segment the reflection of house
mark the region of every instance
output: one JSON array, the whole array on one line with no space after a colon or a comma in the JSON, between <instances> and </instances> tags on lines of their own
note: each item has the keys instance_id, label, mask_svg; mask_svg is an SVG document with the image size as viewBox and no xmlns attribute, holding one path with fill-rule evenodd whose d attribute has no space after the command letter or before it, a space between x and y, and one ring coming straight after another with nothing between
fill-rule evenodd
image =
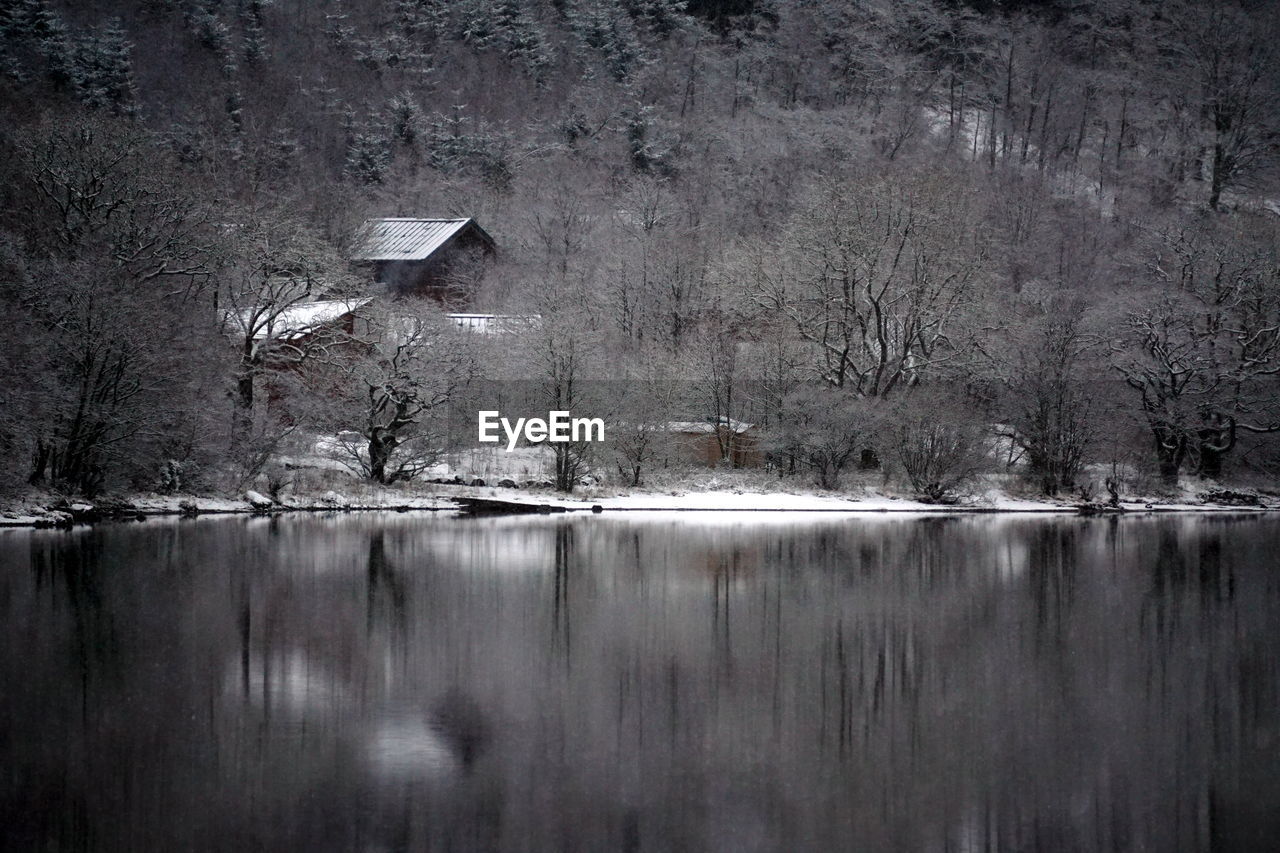
<instances>
[{"instance_id":1,"label":"reflection of house","mask_svg":"<svg viewBox=\"0 0 1280 853\"><path fill-rule=\"evenodd\" d=\"M722 459L728 460L735 467L760 467L763 462L763 455L759 447L758 432L754 425L724 417L705 421L673 422L667 424L667 431L673 438L682 456L688 461L713 466L720 464Z\"/></svg>"},{"instance_id":2,"label":"reflection of house","mask_svg":"<svg viewBox=\"0 0 1280 853\"><path fill-rule=\"evenodd\" d=\"M443 301L450 296L457 277L464 276L485 257L494 253L493 239L471 219L435 219L389 218L366 221L358 232L351 259L373 265L375 280L385 286L391 295L415 295Z\"/></svg>"}]
</instances>

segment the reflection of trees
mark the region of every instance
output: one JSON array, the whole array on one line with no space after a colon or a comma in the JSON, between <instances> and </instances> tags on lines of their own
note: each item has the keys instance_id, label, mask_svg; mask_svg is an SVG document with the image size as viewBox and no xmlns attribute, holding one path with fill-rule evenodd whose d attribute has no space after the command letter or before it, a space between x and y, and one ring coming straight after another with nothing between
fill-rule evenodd
<instances>
[{"instance_id":1,"label":"reflection of trees","mask_svg":"<svg viewBox=\"0 0 1280 853\"><path fill-rule=\"evenodd\" d=\"M1079 552L1078 527L1071 525L1045 525L1031 532L1029 537L1030 551L1028 562L1028 587L1033 599L1036 619L1036 643L1048 643L1060 648L1067 640L1067 633L1071 620L1071 610L1077 557Z\"/></svg>"},{"instance_id":2,"label":"reflection of trees","mask_svg":"<svg viewBox=\"0 0 1280 853\"><path fill-rule=\"evenodd\" d=\"M366 615L366 629L371 635L381 621L386 619L392 632L402 644L407 638L406 603L406 583L387 554L386 541L387 532L383 529L376 529L369 534L369 545L367 566Z\"/></svg>"},{"instance_id":3,"label":"reflection of trees","mask_svg":"<svg viewBox=\"0 0 1280 853\"><path fill-rule=\"evenodd\" d=\"M73 628L73 664L79 680L82 716L87 723L92 680L96 677L118 673L120 651L112 615L105 605L102 587L102 572L109 569L101 544L102 533L90 531L83 534L58 535L53 537L33 537L31 544L31 563L37 589L52 585L61 585Z\"/></svg>"},{"instance_id":4,"label":"reflection of trees","mask_svg":"<svg viewBox=\"0 0 1280 853\"><path fill-rule=\"evenodd\" d=\"M1251 542L1238 521L1126 519L846 519L787 526L543 519L517 525L361 522L335 540L298 538L299 521L251 528L233 545L191 548L203 523L185 526L175 557L195 570L165 575L176 597L132 596L126 578L152 578L150 566L103 537L32 545L32 587L68 600L50 659L72 644L97 673L118 631L131 656L174 666L125 668L128 696L173 694L142 717L92 739L103 755L81 782L57 793L58 775L78 746L51 758L24 748L22 767L48 766L26 804L48 811L81 809L86 824L108 827L111 801L143 796L115 785L121 766L177 780L178 793L159 797L167 811L134 805L128 817L156 821L156 838L184 840L227 827L274 849L373 846L395 849L705 849L715 841L775 849L1168 849L1187 839L1236 839L1223 822L1260 820L1247 809L1275 780L1273 753L1258 734L1276 730L1280 693L1275 642L1280 620L1268 561L1276 530ZM91 725L138 712L124 692L97 690ZM69 669L40 702L68 699L55 727L75 731L75 676ZM207 677L190 661L192 649L214 661L230 702L206 701ZM197 831L171 827L166 814L187 816L211 798ZM209 761L172 769L206 742L216 743ZM271 687L272 719L266 726L263 691ZM393 643L396 673L383 672ZM442 552L437 530L458 546Z\"/></svg>"},{"instance_id":5,"label":"reflection of trees","mask_svg":"<svg viewBox=\"0 0 1280 853\"><path fill-rule=\"evenodd\" d=\"M1150 565L1149 585L1143 610L1144 618L1153 617L1157 637L1171 643L1180 628L1179 622L1193 614L1182 613L1193 603L1185 594L1194 587L1201 616L1206 617L1234 599L1236 581L1233 561L1223 547L1223 536L1229 534L1229 528L1216 527L1220 522L1206 520L1196 523L1204 529L1187 529L1184 525L1173 523L1162 525L1158 533L1154 557Z\"/></svg>"},{"instance_id":6,"label":"reflection of trees","mask_svg":"<svg viewBox=\"0 0 1280 853\"><path fill-rule=\"evenodd\" d=\"M572 628L569 607L570 583L570 567L573 559L574 539L574 526L567 522L561 521L556 524L554 545L553 616L553 628L552 647L564 655L566 669L570 666Z\"/></svg>"}]
</instances>

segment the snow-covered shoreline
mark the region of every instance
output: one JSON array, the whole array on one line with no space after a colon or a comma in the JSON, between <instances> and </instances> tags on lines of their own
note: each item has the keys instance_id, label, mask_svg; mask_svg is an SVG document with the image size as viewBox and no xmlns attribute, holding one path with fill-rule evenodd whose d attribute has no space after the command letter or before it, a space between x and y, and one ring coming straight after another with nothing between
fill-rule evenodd
<instances>
[{"instance_id":1,"label":"snow-covered shoreline","mask_svg":"<svg viewBox=\"0 0 1280 853\"><path fill-rule=\"evenodd\" d=\"M917 514L1119 514L1188 512L1203 513L1262 513L1280 510L1280 501L1266 498L1254 506L1186 499L1137 498L1121 501L1118 508L1063 500L1031 500L994 492L954 504L940 505L887 495L842 496L833 494L712 490L681 492L630 492L625 494L567 495L505 487L440 487L430 493L385 491L356 496L330 492L320 495L289 495L275 502L251 491L240 497L140 494L95 503L41 494L32 494L0 507L0 528L64 527L101 520L127 520L161 516L190 516L311 512L422 511L462 512L467 501L476 501L511 512L662 513L732 512L737 513Z\"/></svg>"},{"instance_id":2,"label":"snow-covered shoreline","mask_svg":"<svg viewBox=\"0 0 1280 853\"><path fill-rule=\"evenodd\" d=\"M574 511L639 511L907 513L961 514L968 513L1027 513L1062 514L1097 513L1111 508L1071 501L1029 500L1001 494L950 504L933 504L910 499L881 495L850 497L812 493L802 494L770 492L716 491L680 493L645 493L592 497L532 495L513 490L476 488L470 497ZM1120 501L1119 512L1262 512L1280 509L1280 505L1244 506L1206 502L1135 499Z\"/></svg>"},{"instance_id":3,"label":"snow-covered shoreline","mask_svg":"<svg viewBox=\"0 0 1280 853\"><path fill-rule=\"evenodd\" d=\"M84 500L41 499L31 496L0 507L0 528L63 527L106 520L123 521L168 516L196 517L215 515L253 515L310 512L413 511L456 511L459 505L445 496L384 494L358 497L329 494L315 496L291 496L265 505L255 499L213 496L144 494L111 499L100 503Z\"/></svg>"}]
</instances>

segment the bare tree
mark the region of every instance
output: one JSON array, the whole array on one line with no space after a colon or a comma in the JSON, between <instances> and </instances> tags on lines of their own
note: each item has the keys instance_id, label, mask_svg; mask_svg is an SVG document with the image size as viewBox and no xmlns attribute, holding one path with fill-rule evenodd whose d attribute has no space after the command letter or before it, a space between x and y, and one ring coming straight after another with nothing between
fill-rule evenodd
<instances>
[{"instance_id":1,"label":"bare tree","mask_svg":"<svg viewBox=\"0 0 1280 853\"><path fill-rule=\"evenodd\" d=\"M153 140L132 126L97 118L47 125L20 139L14 179L22 187L21 206L13 225L22 232L15 275L4 277L4 297L23 311L44 366L37 379L47 385L41 424L36 428L30 479L90 492L101 488L110 474L153 467L176 423L191 412L208 360L193 355L206 345L213 326L200 298L212 267L214 243L203 206L184 192L165 165L152 154Z\"/></svg>"},{"instance_id":2,"label":"bare tree","mask_svg":"<svg viewBox=\"0 0 1280 853\"><path fill-rule=\"evenodd\" d=\"M969 195L948 176L937 174L901 179L885 176L861 184L842 180L825 185L807 207L788 223L774 259L766 255L751 271L748 298L758 307L788 317L794 332L812 346L814 364L824 381L862 396L881 397L918 380L926 371L954 361L966 351L961 317L981 272L986 254L983 235L972 225L976 213Z\"/></svg>"},{"instance_id":3,"label":"bare tree","mask_svg":"<svg viewBox=\"0 0 1280 853\"><path fill-rule=\"evenodd\" d=\"M821 384L809 384L794 388L785 395L780 416L769 431L768 448L775 453L785 454L813 472L818 485L825 489L837 489L843 473L858 457L862 449L872 442L876 427L871 401L857 398L847 392Z\"/></svg>"},{"instance_id":4,"label":"bare tree","mask_svg":"<svg viewBox=\"0 0 1280 853\"><path fill-rule=\"evenodd\" d=\"M620 476L628 485L639 486L655 462L668 458L673 446L669 426L681 408L681 384L674 376L665 350L656 344L630 352L616 369L614 377L604 382L607 400L601 412L592 412L592 416L609 415L610 425L606 438Z\"/></svg>"},{"instance_id":5,"label":"bare tree","mask_svg":"<svg viewBox=\"0 0 1280 853\"><path fill-rule=\"evenodd\" d=\"M346 339L328 316L337 310L339 316L352 312L358 303L351 297L355 285L346 265L333 248L283 212L270 210L245 214L245 221L228 223L231 262L219 276L218 305L223 310L223 324L238 353L236 384L240 418L246 425L251 421L255 403L255 388L266 372L293 369ZM344 305L316 306L315 301L324 296L333 297Z\"/></svg>"},{"instance_id":6,"label":"bare tree","mask_svg":"<svg viewBox=\"0 0 1280 853\"><path fill-rule=\"evenodd\" d=\"M1000 407L1010 431L1007 437L1025 452L1030 472L1045 495L1056 495L1060 489L1073 489L1094 439L1094 422L1099 406L1099 391L1085 372L1091 342L1082 330L1084 303L1077 298L1064 305L1050 305L1029 336L1008 354L1007 364L1000 366L1002 389Z\"/></svg>"},{"instance_id":7,"label":"bare tree","mask_svg":"<svg viewBox=\"0 0 1280 853\"><path fill-rule=\"evenodd\" d=\"M1276 257L1275 228L1270 222L1244 228L1203 223L1197 227L1173 228L1158 235L1146 272L1145 306L1127 313L1121 339L1115 343L1114 367L1139 396L1141 409L1152 436L1160 474L1165 483L1172 485L1186 462L1199 473L1213 478L1221 474L1224 458L1235 447L1239 431L1268 432L1280 430L1280 417L1272 384L1280 368L1280 263Z\"/></svg>"},{"instance_id":8,"label":"bare tree","mask_svg":"<svg viewBox=\"0 0 1280 853\"><path fill-rule=\"evenodd\" d=\"M929 502L949 502L954 499L956 489L972 479L990 464L987 428L955 394L928 389L919 389L896 402L882 433L889 455L901 468L913 490Z\"/></svg>"},{"instance_id":9,"label":"bare tree","mask_svg":"<svg viewBox=\"0 0 1280 853\"><path fill-rule=\"evenodd\" d=\"M1205 2L1182 0L1165 6L1161 33L1166 54L1174 60L1165 69L1173 111L1181 114L1193 135L1192 140L1202 170L1208 174L1208 207L1217 209L1225 190L1245 185L1261 166L1271 162L1280 139L1280 116L1275 109L1276 98L1280 98L1280 77L1277 73L1279 26L1275 15L1255 12L1232 0Z\"/></svg>"},{"instance_id":10,"label":"bare tree","mask_svg":"<svg viewBox=\"0 0 1280 853\"><path fill-rule=\"evenodd\" d=\"M385 485L414 479L439 461L446 449L447 406L471 378L476 364L466 335L435 308L421 302L403 301L361 311L360 330L345 346L330 348L324 357L326 371L317 371L311 386L318 405L328 413L322 421L337 432L334 450L338 459L354 472Z\"/></svg>"},{"instance_id":11,"label":"bare tree","mask_svg":"<svg viewBox=\"0 0 1280 853\"><path fill-rule=\"evenodd\" d=\"M543 326L535 344L534 354L538 382L542 387L542 394L549 411L579 412L592 400L585 386L593 368L593 360L598 360L597 337L591 329L580 327L581 315L575 311L563 311L543 314ZM587 464L591 448L586 441L553 443L555 489L571 493Z\"/></svg>"}]
</instances>

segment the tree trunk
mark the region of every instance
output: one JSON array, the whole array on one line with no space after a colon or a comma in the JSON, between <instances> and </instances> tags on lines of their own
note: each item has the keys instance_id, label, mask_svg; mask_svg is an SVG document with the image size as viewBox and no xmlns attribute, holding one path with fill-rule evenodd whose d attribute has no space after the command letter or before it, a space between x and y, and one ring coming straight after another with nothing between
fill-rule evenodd
<instances>
[{"instance_id":1,"label":"tree trunk","mask_svg":"<svg viewBox=\"0 0 1280 853\"><path fill-rule=\"evenodd\" d=\"M237 377L237 400L239 407L243 410L251 413L254 405L254 380L258 365L259 357L255 357L253 339L245 340L242 350Z\"/></svg>"},{"instance_id":2,"label":"tree trunk","mask_svg":"<svg viewBox=\"0 0 1280 853\"><path fill-rule=\"evenodd\" d=\"M375 432L369 441L368 447L370 462L370 477L383 485L390 485L387 470L391 455L396 446L396 440L394 436L385 436Z\"/></svg>"},{"instance_id":3,"label":"tree trunk","mask_svg":"<svg viewBox=\"0 0 1280 853\"><path fill-rule=\"evenodd\" d=\"M1202 477L1215 480L1221 477L1225 452L1214 447L1203 444L1200 449L1200 459L1199 472Z\"/></svg>"},{"instance_id":4,"label":"tree trunk","mask_svg":"<svg viewBox=\"0 0 1280 853\"><path fill-rule=\"evenodd\" d=\"M44 481L50 460L51 448L45 441L39 440L36 445L31 472L28 478L29 485L38 485Z\"/></svg>"},{"instance_id":5,"label":"tree trunk","mask_svg":"<svg viewBox=\"0 0 1280 853\"><path fill-rule=\"evenodd\" d=\"M1235 445L1235 424L1222 428L1208 428L1200 431L1198 444L1199 462L1198 473L1205 478L1217 479L1221 477L1226 456Z\"/></svg>"},{"instance_id":6,"label":"tree trunk","mask_svg":"<svg viewBox=\"0 0 1280 853\"><path fill-rule=\"evenodd\" d=\"M1158 469L1161 481L1165 486L1173 487L1177 485L1179 473L1185 453L1185 440L1174 440L1172 444L1157 437L1155 441Z\"/></svg>"},{"instance_id":7,"label":"tree trunk","mask_svg":"<svg viewBox=\"0 0 1280 853\"><path fill-rule=\"evenodd\" d=\"M237 380L237 401L241 410L251 413L255 402L254 377L252 371L246 371L241 373Z\"/></svg>"},{"instance_id":8,"label":"tree trunk","mask_svg":"<svg viewBox=\"0 0 1280 853\"><path fill-rule=\"evenodd\" d=\"M569 445L558 444L554 446L555 472L555 490L567 493L571 493L575 485L577 467Z\"/></svg>"},{"instance_id":9,"label":"tree trunk","mask_svg":"<svg viewBox=\"0 0 1280 853\"><path fill-rule=\"evenodd\" d=\"M1226 167L1222 144L1217 143L1214 147L1211 169L1211 185L1209 199L1209 205L1212 210L1218 210L1224 182L1224 174Z\"/></svg>"},{"instance_id":10,"label":"tree trunk","mask_svg":"<svg viewBox=\"0 0 1280 853\"><path fill-rule=\"evenodd\" d=\"M233 426L235 436L242 438L247 436L252 432L253 414L255 399L255 370L247 352L242 359L236 379L236 408Z\"/></svg>"}]
</instances>

